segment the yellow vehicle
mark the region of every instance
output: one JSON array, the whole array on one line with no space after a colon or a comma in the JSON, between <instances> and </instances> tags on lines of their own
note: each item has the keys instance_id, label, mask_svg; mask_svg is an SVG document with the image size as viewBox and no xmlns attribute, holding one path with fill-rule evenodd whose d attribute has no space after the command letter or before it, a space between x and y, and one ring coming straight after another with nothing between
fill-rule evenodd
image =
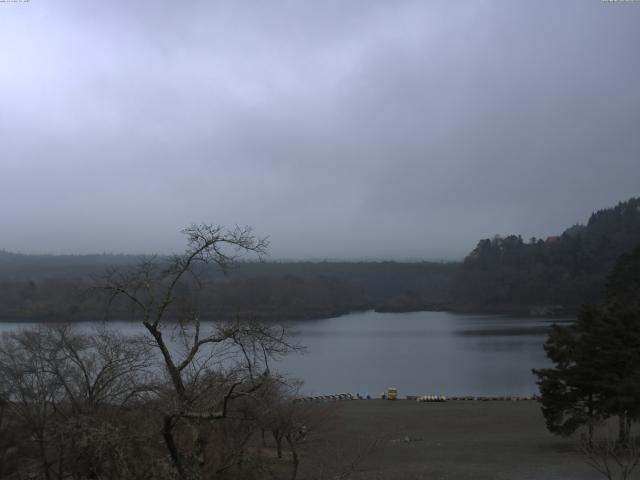
<instances>
[{"instance_id":1,"label":"yellow vehicle","mask_svg":"<svg viewBox=\"0 0 640 480\"><path fill-rule=\"evenodd\" d=\"M396 400L397 398L397 389L394 387L389 387L387 391L387 399L390 400Z\"/></svg>"}]
</instances>

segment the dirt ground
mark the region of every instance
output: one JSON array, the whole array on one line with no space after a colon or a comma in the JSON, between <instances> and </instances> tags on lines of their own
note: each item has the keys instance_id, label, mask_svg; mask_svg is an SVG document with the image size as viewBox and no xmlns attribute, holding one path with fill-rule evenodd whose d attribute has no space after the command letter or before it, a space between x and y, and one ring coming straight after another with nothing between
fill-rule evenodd
<instances>
[{"instance_id":1,"label":"dirt ground","mask_svg":"<svg viewBox=\"0 0 640 480\"><path fill-rule=\"evenodd\" d=\"M539 404L534 401L451 401L439 403L418 403L414 401L356 400L325 404L326 416L320 423L320 429L301 444L300 479L334 479L342 472L351 471L350 479L448 479L589 480L603 478L584 462L573 442L550 434L545 427Z\"/></svg>"}]
</instances>

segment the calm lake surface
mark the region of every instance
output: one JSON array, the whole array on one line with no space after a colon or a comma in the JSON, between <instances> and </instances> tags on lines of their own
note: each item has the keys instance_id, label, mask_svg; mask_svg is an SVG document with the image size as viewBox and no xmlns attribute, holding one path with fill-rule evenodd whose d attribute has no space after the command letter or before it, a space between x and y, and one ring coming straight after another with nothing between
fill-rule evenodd
<instances>
[{"instance_id":1,"label":"calm lake surface","mask_svg":"<svg viewBox=\"0 0 640 480\"><path fill-rule=\"evenodd\" d=\"M291 328L295 332L298 343L307 347L306 352L285 357L274 365L274 369L305 381L304 391L308 394L327 394L347 392L378 395L389 386L397 387L401 396L410 394L475 395L531 395L538 392L531 369L549 365L543 350L543 342L552 323L559 320L489 315L465 315L442 312L380 313L369 311L327 319L291 323ZM143 328L137 324L113 322L114 328L139 334ZM0 331L12 330L29 324L0 323Z\"/></svg>"}]
</instances>

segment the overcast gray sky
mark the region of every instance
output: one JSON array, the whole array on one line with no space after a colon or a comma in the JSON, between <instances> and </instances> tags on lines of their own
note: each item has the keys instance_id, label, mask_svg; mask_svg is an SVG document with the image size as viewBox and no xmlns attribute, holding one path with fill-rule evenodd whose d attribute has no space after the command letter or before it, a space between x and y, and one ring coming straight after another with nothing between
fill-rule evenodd
<instances>
[{"instance_id":1,"label":"overcast gray sky","mask_svg":"<svg viewBox=\"0 0 640 480\"><path fill-rule=\"evenodd\" d=\"M271 256L277 258L461 259L482 237L511 233L546 237L587 218L590 212L640 194L640 2L566 1L300 1L100 1L32 0L27 3L0 2L0 248L26 253L175 252L184 246L178 230L194 222L250 225L271 239Z\"/></svg>"}]
</instances>

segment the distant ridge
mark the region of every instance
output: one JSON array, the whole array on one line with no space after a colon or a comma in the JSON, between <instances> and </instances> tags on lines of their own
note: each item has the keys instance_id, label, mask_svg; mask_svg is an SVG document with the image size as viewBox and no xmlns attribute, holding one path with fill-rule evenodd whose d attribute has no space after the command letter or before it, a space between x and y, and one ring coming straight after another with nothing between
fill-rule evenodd
<instances>
[{"instance_id":1,"label":"distant ridge","mask_svg":"<svg viewBox=\"0 0 640 480\"><path fill-rule=\"evenodd\" d=\"M513 235L480 240L475 248L465 259L454 280L452 290L452 302L458 309L476 310L495 310L515 308L541 308L557 306L572 310L584 303L599 301L603 297L606 277L619 257L632 251L640 242L640 198L631 198L612 207L599 210L591 214L586 225L576 224L566 229L561 235L543 240L533 238L526 241L520 236Z\"/></svg>"},{"instance_id":2,"label":"distant ridge","mask_svg":"<svg viewBox=\"0 0 640 480\"><path fill-rule=\"evenodd\" d=\"M620 255L631 252L640 242L640 198L632 198L615 206L594 212L585 224L575 224L556 237L523 240L518 234L481 240L463 262L317 261L239 262L227 278L214 268L208 271L200 305L203 318L231 318L241 315L270 320L294 320L330 317L358 310L374 309L380 312L403 312L423 310L452 310L474 312L500 312L551 315L569 314L584 303L602 300L607 275ZM97 277L112 267L124 268L141 260L143 255L105 254L73 255L25 255L0 250L0 320L87 320L104 318L106 302L88 294ZM130 311L114 306L110 312L110 318L130 319Z\"/></svg>"}]
</instances>

